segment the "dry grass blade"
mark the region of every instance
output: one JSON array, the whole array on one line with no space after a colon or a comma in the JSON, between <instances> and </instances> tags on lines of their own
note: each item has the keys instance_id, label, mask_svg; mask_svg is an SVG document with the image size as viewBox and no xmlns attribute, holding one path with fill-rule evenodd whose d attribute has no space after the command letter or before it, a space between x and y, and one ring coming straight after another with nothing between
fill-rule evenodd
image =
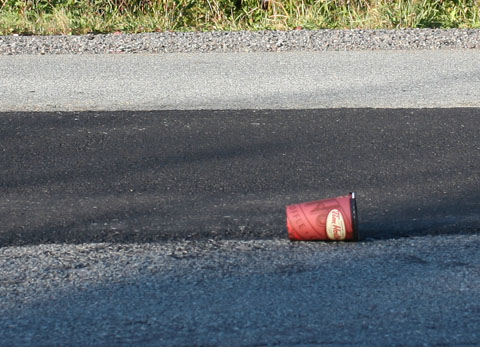
<instances>
[{"instance_id":1,"label":"dry grass blade","mask_svg":"<svg viewBox=\"0 0 480 347\"><path fill-rule=\"evenodd\" d=\"M480 0L288 0L114 0L30 0L26 1L12 0L0 0L0 36L14 33L25 34L81 34L91 32L110 32L114 31L135 32L171 31L240 30L288 30L300 27L308 29L337 28L452 28L480 28Z\"/></svg>"}]
</instances>

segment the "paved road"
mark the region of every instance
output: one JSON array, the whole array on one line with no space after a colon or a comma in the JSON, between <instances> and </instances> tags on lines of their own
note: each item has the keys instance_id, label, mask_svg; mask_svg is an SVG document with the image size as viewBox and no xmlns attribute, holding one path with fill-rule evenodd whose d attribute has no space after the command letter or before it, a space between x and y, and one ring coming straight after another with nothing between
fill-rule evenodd
<instances>
[{"instance_id":1,"label":"paved road","mask_svg":"<svg viewBox=\"0 0 480 347\"><path fill-rule=\"evenodd\" d=\"M357 192L364 238L385 238L418 235L432 228L457 233L465 226L479 223L480 138L478 134L479 110L475 109L425 110L331 109L325 110L244 111L189 111L25 114L9 113L0 115L1 205L2 228L0 232L0 243L4 245L38 244L47 242L158 241L177 239L251 239L284 237L286 204Z\"/></svg>"},{"instance_id":2,"label":"paved road","mask_svg":"<svg viewBox=\"0 0 480 347\"><path fill-rule=\"evenodd\" d=\"M438 235L342 244L294 243L281 239L265 241L201 241L128 245L111 244L57 245L0 249L3 277L9 280L0 287L2 296L0 322L1 345L160 345L173 346L196 345L364 345L368 346L403 345L447 345L474 346L479 344L480 306L478 298L480 285L479 233L470 235Z\"/></svg>"},{"instance_id":3,"label":"paved road","mask_svg":"<svg viewBox=\"0 0 480 347\"><path fill-rule=\"evenodd\" d=\"M479 187L480 169L479 108L453 109L386 109L265 110L48 113L1 113L0 120L1 199L0 258L1 267L0 344L128 344L133 343L175 345L198 344L363 345L407 344L479 344L480 280ZM289 203L339 195L352 190L357 191L362 241L358 243L291 243L286 239L284 207Z\"/></svg>"},{"instance_id":4,"label":"paved road","mask_svg":"<svg viewBox=\"0 0 480 347\"><path fill-rule=\"evenodd\" d=\"M480 107L480 50L422 50L418 51L385 51L313 52L222 54L114 55L0 56L0 111L129 110L196 109L279 109L385 107Z\"/></svg>"},{"instance_id":5,"label":"paved road","mask_svg":"<svg viewBox=\"0 0 480 347\"><path fill-rule=\"evenodd\" d=\"M211 344L254 345L392 345L480 345L479 168L479 54L478 50L424 51L221 54L38 56L0 56L0 298L0 345L207 345ZM357 243L291 243L286 237L284 208L287 204L343 194L357 191L362 241Z\"/></svg>"}]
</instances>

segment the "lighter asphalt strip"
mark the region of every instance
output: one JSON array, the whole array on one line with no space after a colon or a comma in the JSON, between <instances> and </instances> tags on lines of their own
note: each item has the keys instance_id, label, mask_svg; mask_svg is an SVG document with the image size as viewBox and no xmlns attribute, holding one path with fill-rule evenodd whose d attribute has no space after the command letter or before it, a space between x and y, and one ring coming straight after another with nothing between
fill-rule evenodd
<instances>
[{"instance_id":1,"label":"lighter asphalt strip","mask_svg":"<svg viewBox=\"0 0 480 347\"><path fill-rule=\"evenodd\" d=\"M377 51L254 53L84 55L0 56L0 111L166 110L229 109L287 109L359 107L397 108L454 107L480 107L480 50L421 50L417 51Z\"/></svg>"}]
</instances>

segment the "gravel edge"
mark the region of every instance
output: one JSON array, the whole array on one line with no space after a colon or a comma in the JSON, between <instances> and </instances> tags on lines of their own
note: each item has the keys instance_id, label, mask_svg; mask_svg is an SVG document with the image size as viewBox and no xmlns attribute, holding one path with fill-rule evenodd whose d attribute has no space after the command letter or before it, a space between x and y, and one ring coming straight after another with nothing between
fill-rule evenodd
<instances>
[{"instance_id":1,"label":"gravel edge","mask_svg":"<svg viewBox=\"0 0 480 347\"><path fill-rule=\"evenodd\" d=\"M183 53L260 52L315 51L380 50L395 50L480 49L480 29L410 29L388 30L322 30L264 31L252 32L248 31L226 32L174 32L131 34L112 34L69 36L0 36L0 55L16 55L27 54L31 55L52 54L104 54L139 53Z\"/></svg>"}]
</instances>

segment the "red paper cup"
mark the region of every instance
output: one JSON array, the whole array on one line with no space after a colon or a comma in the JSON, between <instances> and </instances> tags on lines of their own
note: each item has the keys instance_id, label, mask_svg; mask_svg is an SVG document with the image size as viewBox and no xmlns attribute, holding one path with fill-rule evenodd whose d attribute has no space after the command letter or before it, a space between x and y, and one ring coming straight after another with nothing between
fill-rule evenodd
<instances>
[{"instance_id":1,"label":"red paper cup","mask_svg":"<svg viewBox=\"0 0 480 347\"><path fill-rule=\"evenodd\" d=\"M347 196L342 196L334 198L296 204L290 205L286 207L287 223L287 229L290 240L295 241L311 241L318 240L331 241L358 240L358 222L355 193L351 193Z\"/></svg>"}]
</instances>

